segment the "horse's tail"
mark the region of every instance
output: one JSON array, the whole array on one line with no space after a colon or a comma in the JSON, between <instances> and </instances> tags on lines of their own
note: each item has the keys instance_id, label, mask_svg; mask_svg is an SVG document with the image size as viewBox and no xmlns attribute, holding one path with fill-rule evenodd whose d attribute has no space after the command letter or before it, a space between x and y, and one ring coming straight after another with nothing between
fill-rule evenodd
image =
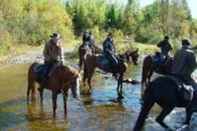
<instances>
[{"instance_id":1,"label":"horse's tail","mask_svg":"<svg viewBox=\"0 0 197 131\"><path fill-rule=\"evenodd\" d=\"M152 59L150 55L146 57L145 57L143 62L142 69L142 73L141 88L141 95L145 94L144 93L145 88L143 87L148 87L150 77L149 79L150 76L151 78L151 73L152 69L151 71L152 65L151 67L152 62L151 64L151 59Z\"/></svg>"},{"instance_id":2,"label":"horse's tail","mask_svg":"<svg viewBox=\"0 0 197 131\"><path fill-rule=\"evenodd\" d=\"M31 92L32 101L35 97L35 75L33 69L36 65L38 63L33 63L30 67L28 71L28 79L27 94L27 101L28 103L30 94Z\"/></svg>"},{"instance_id":3,"label":"horse's tail","mask_svg":"<svg viewBox=\"0 0 197 131\"><path fill-rule=\"evenodd\" d=\"M146 82L147 76L146 67L145 63L146 65L145 61L146 63L146 57L143 62L142 69L142 73L141 77L142 75L141 86L141 96L143 96L144 92L144 86L146 86Z\"/></svg>"},{"instance_id":4,"label":"horse's tail","mask_svg":"<svg viewBox=\"0 0 197 131\"><path fill-rule=\"evenodd\" d=\"M145 71L146 67L145 69L146 66L144 64L146 63L144 61L146 60L143 61L142 70L142 80L141 81L142 85L145 83L146 79L146 75Z\"/></svg>"},{"instance_id":5,"label":"horse's tail","mask_svg":"<svg viewBox=\"0 0 197 131\"><path fill-rule=\"evenodd\" d=\"M139 131L141 130L148 115L150 110L154 104L154 95L155 94L151 93L151 83L148 84L149 87L146 88L143 98L143 104L141 108L141 110L139 114L138 118L134 127L133 131Z\"/></svg>"}]
</instances>

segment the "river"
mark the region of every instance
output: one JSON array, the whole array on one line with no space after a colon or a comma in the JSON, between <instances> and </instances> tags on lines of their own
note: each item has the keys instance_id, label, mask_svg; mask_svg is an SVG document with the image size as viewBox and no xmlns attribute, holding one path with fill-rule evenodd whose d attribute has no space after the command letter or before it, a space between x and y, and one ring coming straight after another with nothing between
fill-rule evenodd
<instances>
[{"instance_id":1,"label":"river","mask_svg":"<svg viewBox=\"0 0 197 131\"><path fill-rule=\"evenodd\" d=\"M114 101L116 97L116 81L108 75L104 75L99 73L96 73L93 80L93 90L91 95L87 96L81 95L81 101L76 100L69 94L68 105L68 113L67 120L64 119L63 100L61 95L58 96L58 101L57 116L55 121L52 116L52 111L51 92L45 89L44 96L44 105L42 109L39 103L39 94L37 98L37 102L29 105L26 104L26 91L27 83L26 79L27 75L27 70L30 64L12 64L0 68L0 131L8 131L53 131L131 131L134 125L138 115L140 108L140 84L134 85L128 84L124 84L124 90L123 88L124 98L121 104ZM166 116L165 122L174 129L180 127L185 118L184 113L182 109L175 109L167 118ZM159 106L154 106L145 124L144 131L165 131L153 120L158 114L160 110ZM141 78L141 66L129 66L126 77L138 80L142 79ZM197 131L197 121L194 116L191 123L191 131Z\"/></svg>"}]
</instances>

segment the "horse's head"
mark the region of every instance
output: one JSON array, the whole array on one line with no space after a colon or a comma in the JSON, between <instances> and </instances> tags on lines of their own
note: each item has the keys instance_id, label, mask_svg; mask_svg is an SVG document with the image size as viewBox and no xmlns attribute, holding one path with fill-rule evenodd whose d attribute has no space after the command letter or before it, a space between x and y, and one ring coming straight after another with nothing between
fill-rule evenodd
<instances>
[{"instance_id":1,"label":"horse's head","mask_svg":"<svg viewBox=\"0 0 197 131\"><path fill-rule=\"evenodd\" d=\"M80 87L80 74L76 75L78 76L73 77L73 78L70 83L69 87L71 90L72 94L74 98L79 98L80 94L79 85Z\"/></svg>"},{"instance_id":2,"label":"horse's head","mask_svg":"<svg viewBox=\"0 0 197 131\"><path fill-rule=\"evenodd\" d=\"M133 63L136 65L138 65L139 51L137 48L136 50L131 52L127 53L127 56L132 58Z\"/></svg>"},{"instance_id":3,"label":"horse's head","mask_svg":"<svg viewBox=\"0 0 197 131\"><path fill-rule=\"evenodd\" d=\"M71 91L71 92L74 98L79 98L80 94L79 85L80 87L80 74L77 69L71 68L66 68L67 71L66 72L64 75L64 77L66 77L65 79L68 81L66 82L69 89L70 87Z\"/></svg>"}]
</instances>

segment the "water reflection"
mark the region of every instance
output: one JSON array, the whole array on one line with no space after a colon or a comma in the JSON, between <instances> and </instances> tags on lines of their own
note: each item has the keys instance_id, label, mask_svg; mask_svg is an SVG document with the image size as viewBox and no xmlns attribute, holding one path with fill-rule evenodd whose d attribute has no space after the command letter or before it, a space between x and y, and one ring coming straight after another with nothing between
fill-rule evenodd
<instances>
[{"instance_id":1,"label":"water reflection","mask_svg":"<svg viewBox=\"0 0 197 131\"><path fill-rule=\"evenodd\" d=\"M32 104L27 104L27 115L26 113L27 122L25 126L26 129L34 131L35 130L49 130L54 131L52 130L63 131L68 130L68 121L59 118L55 119L52 118L51 112L45 112L43 106L35 102L30 103Z\"/></svg>"}]
</instances>

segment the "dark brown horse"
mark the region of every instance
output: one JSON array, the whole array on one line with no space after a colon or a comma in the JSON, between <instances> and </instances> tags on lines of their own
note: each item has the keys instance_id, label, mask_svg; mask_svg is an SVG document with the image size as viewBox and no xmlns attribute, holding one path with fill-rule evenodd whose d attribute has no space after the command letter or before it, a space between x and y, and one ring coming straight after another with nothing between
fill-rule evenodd
<instances>
[{"instance_id":1,"label":"dark brown horse","mask_svg":"<svg viewBox=\"0 0 197 131\"><path fill-rule=\"evenodd\" d=\"M80 72L83 66L84 66L84 62L88 54L90 55L91 54L98 54L102 52L102 50L98 47L94 45L93 46L92 48L88 47L86 44L81 44L78 50L79 60L79 66Z\"/></svg>"},{"instance_id":2,"label":"dark brown horse","mask_svg":"<svg viewBox=\"0 0 197 131\"><path fill-rule=\"evenodd\" d=\"M78 93L79 81L80 75L79 77L79 72L73 68L68 67L61 65L59 65L52 71L50 76L44 87L40 87L39 89L40 95L41 105L43 102L43 89L46 88L52 91L53 112L53 114L54 118L56 116L57 100L57 95L61 93L63 93L64 107L64 112L66 117L67 113L67 101L68 91L70 88L74 98L77 98ZM36 72L35 74L35 68L40 64L36 63L33 63L30 67L28 73L28 81L27 98L27 102L29 102L30 93L31 95L32 100L36 100L35 99L36 92L35 83L37 83L41 86L42 81L39 81L39 77Z\"/></svg>"},{"instance_id":3,"label":"dark brown horse","mask_svg":"<svg viewBox=\"0 0 197 131\"><path fill-rule=\"evenodd\" d=\"M121 63L123 64L119 64L115 70L110 70L112 69L107 70L103 67L97 62L100 56L98 55L87 55L87 56L84 63L84 67L83 82L85 87L86 81L88 82L88 88L89 86L88 92L89 94L92 88L91 81L94 74L96 68L98 68L105 71L106 72L114 74L117 74L117 78L116 76L117 82L117 91L118 99L122 99L123 98L122 93L123 81L124 73L125 73L127 68L127 64L124 62ZM138 50L134 51L129 54L131 57L134 64L137 65L138 57L139 57L138 52Z\"/></svg>"},{"instance_id":4,"label":"dark brown horse","mask_svg":"<svg viewBox=\"0 0 197 131\"><path fill-rule=\"evenodd\" d=\"M173 63L173 59L170 57L166 60L165 64L159 66L159 67L155 65L153 58L153 56L151 55L149 55L145 57L143 61L142 70L142 78L141 85L142 83L141 91L141 95L143 95L145 84L146 86L149 82L150 84L151 76L152 76L154 72L161 74L167 74L171 72L171 68Z\"/></svg>"},{"instance_id":5,"label":"dark brown horse","mask_svg":"<svg viewBox=\"0 0 197 131\"><path fill-rule=\"evenodd\" d=\"M194 93L194 97L191 101L192 96L189 91L184 88L180 88L177 84L177 83L172 76L162 76L164 77L159 77L150 82L145 90L143 98L143 104L139 115L134 128L133 131L141 131L143 127L145 120L154 104L157 103L162 109L161 113L159 115L156 119L157 122L163 127L169 130L173 130L171 128L166 125L163 121L168 114L176 107L182 107L186 109L186 116L185 125L189 125L191 118L192 114L197 111L197 92ZM186 95L190 96L186 100Z\"/></svg>"}]
</instances>

